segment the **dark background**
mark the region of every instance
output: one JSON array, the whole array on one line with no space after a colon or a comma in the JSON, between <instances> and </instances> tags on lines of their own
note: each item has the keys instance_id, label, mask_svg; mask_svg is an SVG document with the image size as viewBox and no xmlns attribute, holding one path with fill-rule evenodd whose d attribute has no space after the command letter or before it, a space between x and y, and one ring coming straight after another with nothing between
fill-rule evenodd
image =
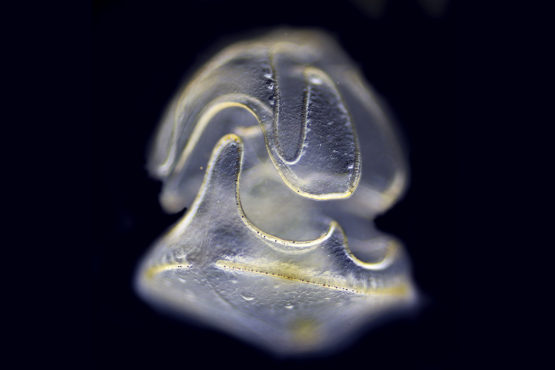
<instances>
[{"instance_id":1,"label":"dark background","mask_svg":"<svg viewBox=\"0 0 555 370\"><path fill-rule=\"evenodd\" d=\"M153 2L137 1L94 1L93 10L92 83L93 87L91 140L94 144L92 191L92 292L88 304L92 315L91 360L98 368L184 368L202 364L209 367L265 368L388 368L439 369L454 368L459 358L456 265L455 221L458 216L455 183L457 175L455 93L455 55L454 4L449 2L443 11L433 11L421 2L385 1L382 13L363 1L314 2L297 0L272 2L256 1ZM424 304L418 312L368 331L350 347L332 356L312 359L280 361L224 334L175 320L158 313L137 298L132 289L132 277L137 262L155 239L181 216L163 214L158 202L160 183L149 178L145 169L146 146L167 103L188 73L198 66L227 39L255 31L283 25L320 28L336 36L341 45L362 70L366 78L389 105L407 142L411 174L410 186L404 198L376 222L381 229L398 237L404 242L412 261L414 278L424 297Z\"/></svg>"}]
</instances>

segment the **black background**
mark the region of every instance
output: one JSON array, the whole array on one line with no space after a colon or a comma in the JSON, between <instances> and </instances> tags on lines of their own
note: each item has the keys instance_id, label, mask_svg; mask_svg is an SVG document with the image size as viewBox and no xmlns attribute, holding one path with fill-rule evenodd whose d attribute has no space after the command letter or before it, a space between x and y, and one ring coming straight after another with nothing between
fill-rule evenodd
<instances>
[{"instance_id":1,"label":"black background","mask_svg":"<svg viewBox=\"0 0 555 370\"><path fill-rule=\"evenodd\" d=\"M133 367L138 368L178 367L263 368L389 368L442 369L455 367L458 358L456 256L455 226L457 162L455 152L456 121L455 106L455 40L453 3L440 15L431 15L417 2L387 2L382 16L374 16L357 2L313 2L296 0L272 2L252 1L156 2L134 1L93 1L93 47L92 52L93 122L90 139L94 142L92 195L93 245L91 260L93 291L88 303L91 310L92 343L91 360L99 368ZM405 244L412 261L415 280L424 297L424 305L416 314L387 323L367 332L350 347L332 356L301 360L278 360L224 334L169 318L153 310L139 299L132 290L132 277L137 262L157 236L162 234L181 215L165 215L158 204L159 183L148 177L145 168L146 146L165 106L187 74L209 57L226 39L282 25L320 28L336 36L343 48L360 67L366 78L389 105L405 138L411 170L411 183L405 197L376 222L381 229L399 237Z\"/></svg>"}]
</instances>

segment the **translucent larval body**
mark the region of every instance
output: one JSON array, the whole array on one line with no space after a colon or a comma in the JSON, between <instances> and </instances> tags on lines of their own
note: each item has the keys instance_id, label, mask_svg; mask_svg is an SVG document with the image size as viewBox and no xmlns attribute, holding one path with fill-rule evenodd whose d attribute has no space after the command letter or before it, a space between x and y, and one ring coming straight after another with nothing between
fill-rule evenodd
<instances>
[{"instance_id":1,"label":"translucent larval body","mask_svg":"<svg viewBox=\"0 0 555 370\"><path fill-rule=\"evenodd\" d=\"M395 203L405 188L406 164L395 133L376 96L371 92L349 60L332 40L321 32L280 30L257 39L234 44L220 52L199 71L171 103L155 138L149 163L150 172L164 182L160 200L166 212L177 212L187 208L185 215L166 235L159 239L142 261L137 271L136 284L139 295L153 304L213 325L277 353L286 354L309 353L333 348L346 341L364 324L375 321L394 310L411 306L417 299L404 249L395 239L376 230L371 220Z\"/></svg>"}]
</instances>

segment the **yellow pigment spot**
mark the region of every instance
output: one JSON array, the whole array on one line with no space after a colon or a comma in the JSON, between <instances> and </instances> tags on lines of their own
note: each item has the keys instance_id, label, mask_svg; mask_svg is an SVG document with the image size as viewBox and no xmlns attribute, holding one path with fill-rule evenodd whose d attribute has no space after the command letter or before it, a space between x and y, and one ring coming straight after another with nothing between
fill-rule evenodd
<instances>
[{"instance_id":1,"label":"yellow pigment spot","mask_svg":"<svg viewBox=\"0 0 555 370\"><path fill-rule=\"evenodd\" d=\"M298 319L293 321L290 327L293 339L297 344L305 346L315 344L319 340L321 336L318 329L319 326L315 320L311 319L304 318L302 319Z\"/></svg>"}]
</instances>

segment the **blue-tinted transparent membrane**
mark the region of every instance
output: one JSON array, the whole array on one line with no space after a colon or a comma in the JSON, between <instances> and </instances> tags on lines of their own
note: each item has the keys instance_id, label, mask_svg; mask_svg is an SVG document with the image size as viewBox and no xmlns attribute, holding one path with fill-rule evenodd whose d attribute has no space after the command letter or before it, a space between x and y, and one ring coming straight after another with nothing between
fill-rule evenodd
<instances>
[{"instance_id":1,"label":"blue-tinted transparent membrane","mask_svg":"<svg viewBox=\"0 0 555 370\"><path fill-rule=\"evenodd\" d=\"M160 203L169 212L177 212L187 207L185 215L148 253L139 267L136 280L138 292L147 301L223 329L230 333L281 354L309 353L333 348L348 339L364 324L378 320L389 312L414 305L417 296L410 277L408 262L399 241L374 229L371 220L393 204L405 188L406 164L392 127L377 99L362 80L355 68L334 42L322 33L310 31L277 31L259 39L234 44L217 55L198 72L173 101L158 130L149 164L150 172L164 181Z\"/></svg>"}]
</instances>

